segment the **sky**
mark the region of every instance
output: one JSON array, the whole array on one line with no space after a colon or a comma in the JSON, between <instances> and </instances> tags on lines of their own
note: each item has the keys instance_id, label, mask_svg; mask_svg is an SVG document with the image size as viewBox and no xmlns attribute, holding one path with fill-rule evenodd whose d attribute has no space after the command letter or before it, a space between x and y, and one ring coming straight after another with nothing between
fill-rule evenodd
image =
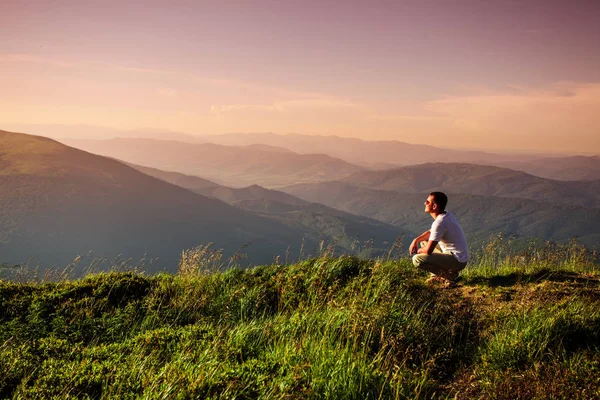
<instances>
[{"instance_id":1,"label":"sky","mask_svg":"<svg viewBox=\"0 0 600 400\"><path fill-rule=\"evenodd\" d=\"M600 0L491 1L477 0L353 1L306 0L184 1L142 1L0 0L0 130L19 124L44 125L89 125L125 130L149 129L204 134L262 132L334 135L372 140L396 140L442 147L506 151L563 152L573 154L600 154L600 23Z\"/></svg>"}]
</instances>

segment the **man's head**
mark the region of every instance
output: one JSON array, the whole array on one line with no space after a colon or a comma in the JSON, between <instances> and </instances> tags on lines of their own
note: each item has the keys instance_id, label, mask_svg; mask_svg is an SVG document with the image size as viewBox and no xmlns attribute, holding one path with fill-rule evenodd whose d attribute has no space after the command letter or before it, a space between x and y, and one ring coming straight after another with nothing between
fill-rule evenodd
<instances>
[{"instance_id":1,"label":"man's head","mask_svg":"<svg viewBox=\"0 0 600 400\"><path fill-rule=\"evenodd\" d=\"M441 192L431 192L425 202L425 212L432 214L433 213L439 214L445 211L445 208L447 204L448 200L447 196Z\"/></svg>"}]
</instances>

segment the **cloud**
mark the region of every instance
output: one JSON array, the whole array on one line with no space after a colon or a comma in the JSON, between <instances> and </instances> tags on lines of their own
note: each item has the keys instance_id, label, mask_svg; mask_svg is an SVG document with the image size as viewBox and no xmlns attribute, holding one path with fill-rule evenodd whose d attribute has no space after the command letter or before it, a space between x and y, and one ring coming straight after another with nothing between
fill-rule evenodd
<instances>
[{"instance_id":1,"label":"cloud","mask_svg":"<svg viewBox=\"0 0 600 400\"><path fill-rule=\"evenodd\" d=\"M494 94L476 95L453 97L431 101L427 103L426 108L434 113L457 117L469 118L480 118L488 116L497 116L504 113L530 113L534 110L553 110L566 116L573 111L572 106L598 105L600 101L600 83L585 83L581 84L566 82L560 82L545 88L523 88L518 92L499 92Z\"/></svg>"},{"instance_id":2,"label":"cloud","mask_svg":"<svg viewBox=\"0 0 600 400\"><path fill-rule=\"evenodd\" d=\"M53 59L30 54L16 53L11 54L6 54L0 55L0 62L21 63L30 63L46 65L61 67L66 67L70 68L78 65L78 63L61 61Z\"/></svg>"},{"instance_id":3,"label":"cloud","mask_svg":"<svg viewBox=\"0 0 600 400\"><path fill-rule=\"evenodd\" d=\"M242 93L246 95L247 99L262 98L262 100L283 99L274 101L270 105L246 103L242 102L238 105L214 105L214 110L221 112L229 112L238 110L249 110L282 111L286 109L306 107L323 108L356 107L352 102L323 93L261 83L251 82L230 77L206 76L194 71L171 70L135 65L124 65L107 62L88 60L59 60L40 56L33 54L17 53L0 55L0 62L37 64L68 68L80 67L85 69L96 68L116 72L150 75L142 78L158 86L159 94L169 96L174 93L165 90L159 86L177 87L177 93L193 92L202 88L203 93L207 91L206 87L210 85L212 91L232 93L238 94Z\"/></svg>"},{"instance_id":4,"label":"cloud","mask_svg":"<svg viewBox=\"0 0 600 400\"><path fill-rule=\"evenodd\" d=\"M590 151L600 152L600 139L597 134L600 122L600 83L587 83L559 82L548 86L539 88L521 88L517 90L513 87L509 91L447 98L428 102L424 108L430 115L445 119L448 126L456 135L460 132L469 134L479 142L489 141L499 145L503 142L517 147L522 146L547 150Z\"/></svg>"},{"instance_id":5,"label":"cloud","mask_svg":"<svg viewBox=\"0 0 600 400\"><path fill-rule=\"evenodd\" d=\"M158 90L158 92L159 94L166 97L176 97L178 94L179 93L175 90L171 88L162 88Z\"/></svg>"},{"instance_id":6,"label":"cloud","mask_svg":"<svg viewBox=\"0 0 600 400\"><path fill-rule=\"evenodd\" d=\"M84 60L73 61L59 60L39 55L22 53L0 54L0 62L26 63L47 65L52 66L70 68L83 66L88 67L95 67L119 71L140 73L153 74L175 74L175 72L171 71L147 68L125 66L103 62Z\"/></svg>"},{"instance_id":7,"label":"cloud","mask_svg":"<svg viewBox=\"0 0 600 400\"><path fill-rule=\"evenodd\" d=\"M279 111L275 105L265 105L238 104L234 105L210 105L210 112L214 114L219 114L240 111L265 111L270 112L275 111Z\"/></svg>"},{"instance_id":8,"label":"cloud","mask_svg":"<svg viewBox=\"0 0 600 400\"><path fill-rule=\"evenodd\" d=\"M321 111L347 109L360 110L365 111L366 107L352 102L348 100L333 98L335 97L321 97L319 98L308 98L279 101L267 105L253 104L216 105L211 105L210 112L214 114L218 114L230 112L243 111L285 112L295 112L305 110L319 110Z\"/></svg>"}]
</instances>

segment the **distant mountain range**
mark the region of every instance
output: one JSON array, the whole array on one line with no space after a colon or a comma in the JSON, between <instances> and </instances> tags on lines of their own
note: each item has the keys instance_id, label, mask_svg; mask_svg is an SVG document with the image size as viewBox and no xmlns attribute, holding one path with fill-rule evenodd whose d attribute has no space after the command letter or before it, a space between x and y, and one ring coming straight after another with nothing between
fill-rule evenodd
<instances>
[{"instance_id":1,"label":"distant mountain range","mask_svg":"<svg viewBox=\"0 0 600 400\"><path fill-rule=\"evenodd\" d=\"M110 258L120 254L133 258L160 256L160 261L151 268L174 267L183 249L211 242L215 248L225 248L227 257L243 247L250 263L267 263L291 251L295 255L303 242L306 254L313 252L321 241L335 242L338 250L347 252L359 242L370 242L365 254L382 254L399 235L411 236L426 229L432 221L422 211L424 198L430 191L441 190L451 195L449 209L458 215L472 245L479 245L498 232L521 236L564 241L576 236L588 246L597 247L600 239L600 179L594 179L598 157L577 157L549 159L497 160L504 165L535 169L537 174L560 175L564 180L550 179L503 167L465 163L426 163L373 171L325 154L299 154L279 144L249 143L236 146L134 138L103 140L69 140L65 142L101 155L91 154L42 137L0 131L0 262L19 263L31 258L36 263L64 265L77 255L89 253ZM357 153L366 141L357 141Z\"/></svg>"},{"instance_id":2,"label":"distant mountain range","mask_svg":"<svg viewBox=\"0 0 600 400\"><path fill-rule=\"evenodd\" d=\"M377 141L371 141L335 136L327 136L292 134L283 135L271 133L243 133L238 134L208 135L201 136L205 141L230 146L234 145L239 146L254 144L265 144L286 148L301 154L323 153L346 161L355 164L371 168L384 169L392 167L434 162L493 163L530 161L539 157L535 155L507 155L478 151L470 151L441 148L427 145L413 144L393 140Z\"/></svg>"},{"instance_id":3,"label":"distant mountain range","mask_svg":"<svg viewBox=\"0 0 600 400\"><path fill-rule=\"evenodd\" d=\"M114 138L145 138L161 140L173 140L194 143L203 143L207 141L200 136L171 130L147 129L124 130L92 125L79 124L75 125L67 124L5 124L2 128L6 131L19 132L52 138L59 141L76 138L81 139L103 140Z\"/></svg>"},{"instance_id":4,"label":"distant mountain range","mask_svg":"<svg viewBox=\"0 0 600 400\"><path fill-rule=\"evenodd\" d=\"M404 230L375 220L352 215L317 204L311 204L284 193L265 189L256 185L240 189L229 188L201 178L136 166L141 172L116 160L84 152L43 137L0 131L0 263L16 264L26 262L46 268L52 265L64 266L78 255L85 255L92 250L92 256L110 259L119 256L132 259L134 263L141 258L160 258L145 270L150 271L166 268L173 271L183 250L202 244L213 243L215 249L225 248L225 259L242 248L247 257L242 263L271 263L275 257L297 259L302 246L304 256L315 254L321 241L327 245L334 242L338 251L350 252L355 240L363 241L374 240L367 251L383 253Z\"/></svg>"},{"instance_id":5,"label":"distant mountain range","mask_svg":"<svg viewBox=\"0 0 600 400\"><path fill-rule=\"evenodd\" d=\"M160 261L146 269L168 267L171 271L176 267L181 251L201 244L214 243L214 249L224 248L226 258L251 242L244 250L250 263L270 263L275 255L282 255L290 245L297 252L304 239L307 250L314 251L318 243L309 237L310 230L288 226L270 218L266 218L149 176L119 162L72 148L46 138L0 131L0 263L22 263L31 258L33 264L64 266L77 255L85 255L91 250L95 256L111 258L120 254L135 261L143 257L160 257Z\"/></svg>"},{"instance_id":6,"label":"distant mountain range","mask_svg":"<svg viewBox=\"0 0 600 400\"><path fill-rule=\"evenodd\" d=\"M146 167L131 165L136 169L149 175L186 188L201 194L219 199L232 205L278 221L290 226L297 226L313 231L314 238L325 239L329 243L334 243L343 251L353 251L369 242L371 252L365 255L382 254L389 250L396 239L401 236L413 236L414 232L369 218L358 216L331 208L322 204L308 202L286 193L268 189L255 185L243 188L231 188L219 185L198 177L163 171Z\"/></svg>"},{"instance_id":7,"label":"distant mountain range","mask_svg":"<svg viewBox=\"0 0 600 400\"><path fill-rule=\"evenodd\" d=\"M558 180L600 180L600 156L552 156L537 154L502 154L480 151L469 151L414 144L391 140L385 141L372 141L334 136L320 136L316 135L261 133L240 133L217 135L197 135L167 130L144 129L132 130L124 130L82 125L12 125L11 129L58 138L62 141L72 138L101 139L118 138L146 138L162 140L172 140L188 143L212 143L240 147L249 147L254 150L265 150L306 154L326 154L353 164L372 169L389 169L400 166L428 163L470 163L503 167L522 171L541 177ZM246 181L241 186L259 183Z\"/></svg>"},{"instance_id":8,"label":"distant mountain range","mask_svg":"<svg viewBox=\"0 0 600 400\"><path fill-rule=\"evenodd\" d=\"M600 156L572 156L570 157L550 157L537 159L526 162L512 162L500 163L499 165L529 173L536 176L565 181L586 180L600 180Z\"/></svg>"},{"instance_id":9,"label":"distant mountain range","mask_svg":"<svg viewBox=\"0 0 600 400\"><path fill-rule=\"evenodd\" d=\"M441 148L432 146L412 144L398 141L369 141L353 138L346 138L335 136L302 135L296 134L282 135L270 133L250 133L243 134L208 135L202 136L205 141L227 145L267 144L286 148L301 154L310 153L323 153L357 165L380 170L404 166L428 163L466 163L497 166L521 171L541 177L558 180L600 180L600 156L573 156L551 157L535 154L501 154L479 151L469 151Z\"/></svg>"},{"instance_id":10,"label":"distant mountain range","mask_svg":"<svg viewBox=\"0 0 600 400\"><path fill-rule=\"evenodd\" d=\"M360 171L341 180L314 184L300 184L282 188L289 195L255 186L239 189L224 188L215 184L208 185L200 178L194 184L194 177L181 178L178 174L161 177L171 182L186 182L184 187L195 188L200 193L219 198L229 203L255 211L273 215L282 214L308 206L303 201L328 205L327 214L334 215L329 207L348 213L345 218L352 214L362 216L396 226L409 234L426 230L431 222L430 217L422 212L424 199L429 192L436 190L446 191L450 196L450 209L459 216L472 245L477 246L487 241L491 236L502 232L508 235L564 241L577 237L588 246L597 246L600 235L600 182L562 182L536 177L525 173L504 168L466 164L445 164L438 163L412 166L383 171ZM142 169L146 173L159 177L161 173ZM373 235L370 231L366 236Z\"/></svg>"},{"instance_id":11,"label":"distant mountain range","mask_svg":"<svg viewBox=\"0 0 600 400\"><path fill-rule=\"evenodd\" d=\"M120 139L106 140L63 140L67 144L100 155L112 157L135 164L171 171L200 176L228 186L241 187L256 184L273 188L301 182L316 182L339 179L352 173L362 170L362 168L324 154L299 154L279 148L251 145L247 147L235 147L207 143L203 144L195 144L173 141L165 141L149 139Z\"/></svg>"},{"instance_id":12,"label":"distant mountain range","mask_svg":"<svg viewBox=\"0 0 600 400\"><path fill-rule=\"evenodd\" d=\"M566 241L575 237L588 246L596 248L600 240L600 209L588 207L568 206L526 199L462 194L448 191L449 200L448 209L457 216L464 230L470 245L476 248L488 241L490 237L500 233L526 238L538 238L544 240ZM390 190L383 190L360 187L348 182L328 182L316 184L301 184L282 189L288 193L308 201L317 202L350 213L364 216L395 225L407 230L420 233L428 229L432 221L429 215L423 212L425 199L428 192L418 193L406 193Z\"/></svg>"},{"instance_id":13,"label":"distant mountain range","mask_svg":"<svg viewBox=\"0 0 600 400\"><path fill-rule=\"evenodd\" d=\"M600 207L600 180L592 181L560 181L537 177L523 172L499 167L457 163L429 163L381 171L362 171L344 178L340 181L371 189L390 190L405 193L428 193L436 190L448 192L488 196L521 198L572 206Z\"/></svg>"}]
</instances>

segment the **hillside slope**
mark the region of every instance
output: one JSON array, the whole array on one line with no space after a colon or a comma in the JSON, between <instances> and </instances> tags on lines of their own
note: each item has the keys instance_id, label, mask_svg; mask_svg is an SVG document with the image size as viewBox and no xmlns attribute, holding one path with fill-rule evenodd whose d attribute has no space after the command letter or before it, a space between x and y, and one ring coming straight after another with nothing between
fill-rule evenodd
<instances>
[{"instance_id":1,"label":"hillside slope","mask_svg":"<svg viewBox=\"0 0 600 400\"><path fill-rule=\"evenodd\" d=\"M1 263L22 263L31 258L31 262L49 266L53 264L64 265L75 257L93 251L93 255L112 258L120 254L123 258L160 257L154 268L175 268L182 250L213 241L215 248L225 248L227 257L243 246L253 243L243 251L248 254L250 263L268 262L291 246L301 246L306 231L231 206L219 200L200 195L141 173L117 161L80 151L46 138L0 131L0 245Z\"/></svg>"},{"instance_id":2,"label":"hillside slope","mask_svg":"<svg viewBox=\"0 0 600 400\"><path fill-rule=\"evenodd\" d=\"M223 273L146 276L132 273L97 274L79 280L45 284L0 282L0 398L213 398L448 399L596 399L600 392L600 293L599 265L590 263L573 251L535 260L531 256L521 265L507 265L486 275L484 265L473 265L463 272L458 285L450 290L423 283L428 275L414 268L409 260L363 260L353 257L308 259L293 265L269 265L246 270L233 269Z\"/></svg>"},{"instance_id":3,"label":"hillside slope","mask_svg":"<svg viewBox=\"0 0 600 400\"><path fill-rule=\"evenodd\" d=\"M152 169L146 167L134 166L138 170L150 175L184 187L204 195L222 200L234 206L242 208L291 226L301 227L311 233L315 240L325 239L329 243L334 243L338 251L351 252L368 244L369 248L364 255L378 255L387 252L399 236L411 236L415 234L402 227L395 226L362 216L358 216L331 208L321 204L308 202L283 192L268 189L255 185L244 188L231 188L208 183L202 178Z\"/></svg>"},{"instance_id":4,"label":"hillside slope","mask_svg":"<svg viewBox=\"0 0 600 400\"><path fill-rule=\"evenodd\" d=\"M406 193L428 193L435 190L453 193L460 193L485 196L508 197L527 199L560 204L568 206L587 206L600 207L600 181L584 181L566 182L537 177L523 172L499 167L473 164L439 163L422 164L381 171L362 171L340 180L357 186L380 190L390 190Z\"/></svg>"},{"instance_id":5,"label":"hillside slope","mask_svg":"<svg viewBox=\"0 0 600 400\"><path fill-rule=\"evenodd\" d=\"M549 157L523 162L509 162L498 164L509 168L523 171L530 174L546 178L565 181L588 180L600 180L600 156L573 156L571 157Z\"/></svg>"},{"instance_id":6,"label":"hillside slope","mask_svg":"<svg viewBox=\"0 0 600 400\"><path fill-rule=\"evenodd\" d=\"M522 199L472 195L449 192L448 210L457 216L471 245L476 246L486 242L490 236L500 233L549 240L566 241L576 236L588 246L597 246L600 239L600 209L561 205ZM327 182L329 183L297 185L282 189L307 201L316 202L354 214L364 216L395 225L414 232L424 232L431 224L431 217L423 212L423 204L427 194L405 193L389 190L379 190L360 187L344 182Z\"/></svg>"}]
</instances>

